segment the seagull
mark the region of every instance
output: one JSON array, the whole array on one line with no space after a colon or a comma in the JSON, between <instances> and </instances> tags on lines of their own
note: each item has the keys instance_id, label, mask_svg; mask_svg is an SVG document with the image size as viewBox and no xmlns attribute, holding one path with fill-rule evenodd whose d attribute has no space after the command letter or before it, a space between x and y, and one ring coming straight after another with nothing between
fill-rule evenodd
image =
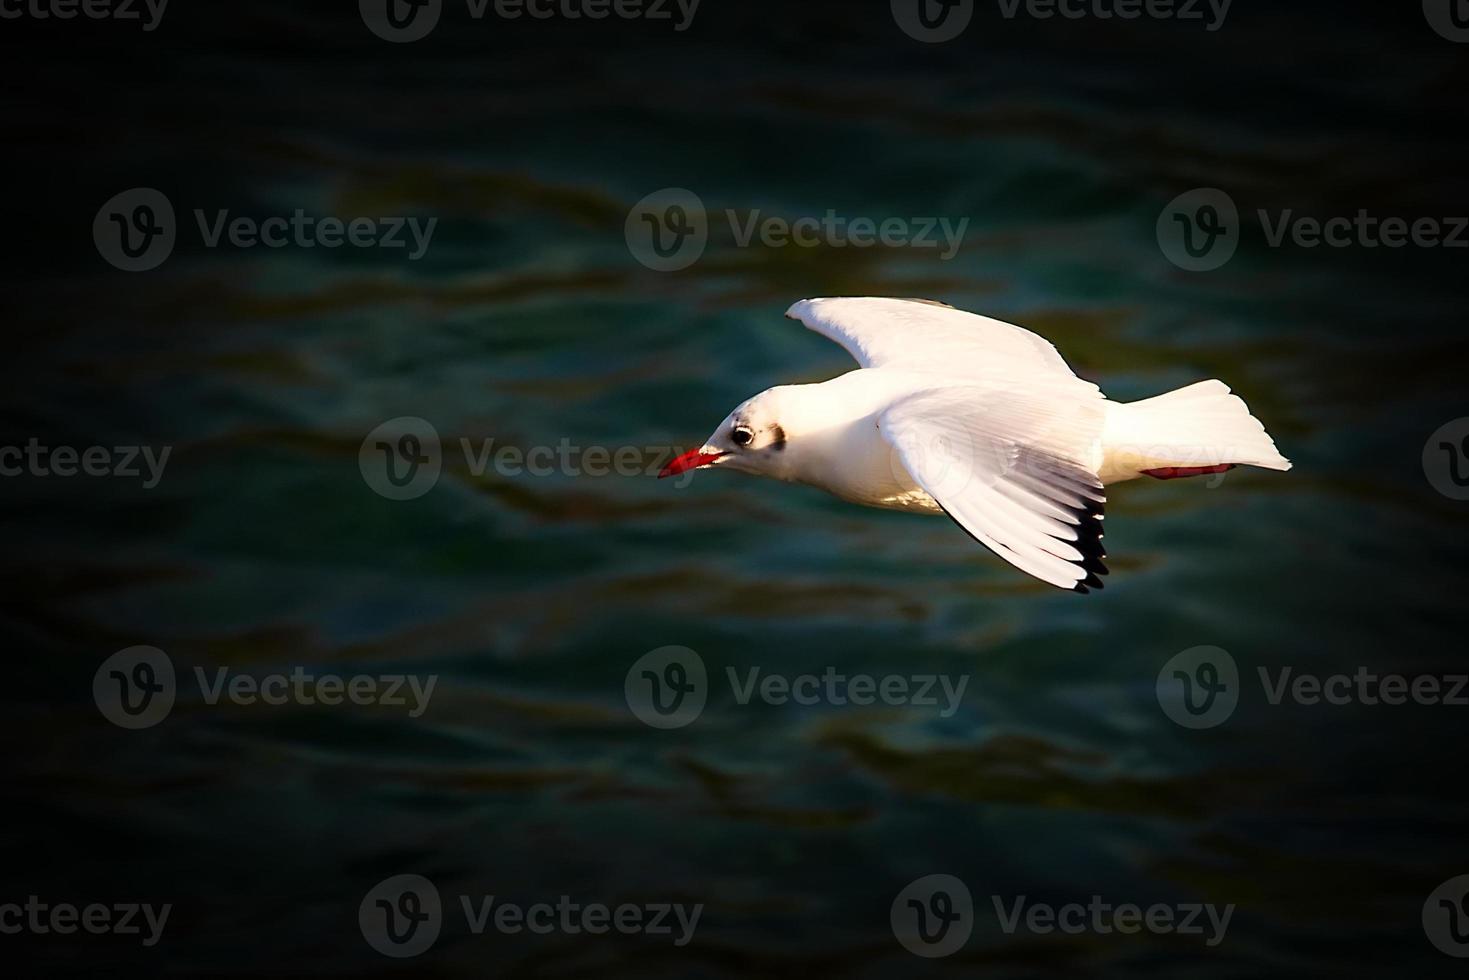
<instances>
[{"instance_id":1,"label":"seagull","mask_svg":"<svg viewBox=\"0 0 1469 980\"><path fill-rule=\"evenodd\" d=\"M1076 376L1052 343L1027 329L930 300L854 297L808 299L794 304L785 315L846 348L860 367L826 382L773 387L736 406L702 447L680 455L660 470L660 479L715 466L807 485L859 505L948 516L966 532L1016 568L1056 587L1084 594L1103 585L1105 486L1145 476L1165 480L1223 472L1242 464L1285 472L1291 465L1241 399L1219 380L1202 381L1143 401L1124 403L1108 400L1097 386Z\"/></svg>"}]
</instances>

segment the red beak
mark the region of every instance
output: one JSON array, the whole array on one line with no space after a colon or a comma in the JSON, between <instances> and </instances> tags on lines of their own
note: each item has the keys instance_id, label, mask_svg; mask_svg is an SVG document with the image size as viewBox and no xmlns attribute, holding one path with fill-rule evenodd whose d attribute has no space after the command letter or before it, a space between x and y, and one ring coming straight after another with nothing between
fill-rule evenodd
<instances>
[{"instance_id":1,"label":"red beak","mask_svg":"<svg viewBox=\"0 0 1469 980\"><path fill-rule=\"evenodd\" d=\"M659 479L675 476L687 471L711 464L727 454L722 452L705 452L701 450L692 450L681 455L674 459L663 468L658 475Z\"/></svg>"}]
</instances>

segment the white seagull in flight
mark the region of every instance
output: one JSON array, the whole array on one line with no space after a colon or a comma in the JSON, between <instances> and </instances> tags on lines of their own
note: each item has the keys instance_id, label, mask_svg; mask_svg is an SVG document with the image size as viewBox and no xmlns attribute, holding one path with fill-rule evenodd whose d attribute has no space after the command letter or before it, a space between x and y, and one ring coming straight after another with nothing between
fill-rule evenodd
<instances>
[{"instance_id":1,"label":"white seagull in flight","mask_svg":"<svg viewBox=\"0 0 1469 980\"><path fill-rule=\"evenodd\" d=\"M1104 486L1145 475L1162 479L1217 473L1243 464L1284 471L1292 467L1245 404L1218 380L1203 381L1153 398L1126 404L1108 400L1096 385L1077 377L1050 342L1026 329L931 301L887 298L819 298L797 302L785 315L845 347L861 367L823 383L773 387L737 406L702 447L677 457L662 470L660 478L699 468L722 467L817 487L854 504L947 515L978 541L1021 570L1055 586L1083 593L1102 586Z\"/></svg>"}]
</instances>

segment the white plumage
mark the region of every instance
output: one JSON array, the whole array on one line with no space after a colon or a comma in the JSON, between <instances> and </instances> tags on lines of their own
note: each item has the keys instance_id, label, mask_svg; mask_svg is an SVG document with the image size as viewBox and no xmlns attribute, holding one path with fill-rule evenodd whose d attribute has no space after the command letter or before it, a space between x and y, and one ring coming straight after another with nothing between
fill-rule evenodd
<instances>
[{"instance_id":1,"label":"white plumage","mask_svg":"<svg viewBox=\"0 0 1469 980\"><path fill-rule=\"evenodd\" d=\"M1130 405L1108 401L1097 386L1077 377L1052 344L1024 328L924 300L879 298L824 298L799 301L785 314L840 344L855 357L861 368L821 384L775 387L748 400L730 414L704 446L668 464L662 476L715 465L812 485L859 504L948 515L972 536L1018 568L1052 585L1083 592L1101 585L1105 556L1101 544L1105 485L1146 475L1167 479L1247 464L1284 471L1291 467L1244 403L1219 381L1206 381Z\"/></svg>"}]
</instances>

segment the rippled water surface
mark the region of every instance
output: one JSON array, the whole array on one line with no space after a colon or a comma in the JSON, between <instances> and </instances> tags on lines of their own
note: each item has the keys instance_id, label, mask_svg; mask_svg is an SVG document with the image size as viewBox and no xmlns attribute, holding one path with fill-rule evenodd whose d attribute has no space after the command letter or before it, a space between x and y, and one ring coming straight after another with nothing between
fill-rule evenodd
<instances>
[{"instance_id":1,"label":"rippled water surface","mask_svg":"<svg viewBox=\"0 0 1469 980\"><path fill-rule=\"evenodd\" d=\"M766 14L708 4L686 38L638 24L562 31L467 24L405 49L373 42L352 19L270 5L239 14L250 33L180 10L175 46L160 29L123 94L98 87L86 45L46 66L9 106L38 160L61 159L56 99L98 154L77 175L32 253L15 259L27 312L13 324L23 369L3 394L5 438L175 447L159 487L36 479L6 486L7 615L21 680L7 726L36 746L12 759L9 844L48 852L56 888L80 896L138 888L178 906L166 958L179 975L385 971L356 930L360 896L386 875L421 872L449 894L705 903L697 940L681 950L655 938L473 936L451 923L420 975L795 975L1176 976L1436 974L1454 963L1429 947L1418 921L1425 896L1468 865L1458 749L1467 708L1270 706L1255 672L1462 672L1464 509L1425 482L1419 458L1429 433L1463 413L1463 254L1267 247L1257 226L1224 270L1188 275L1160 254L1153 225L1163 204L1191 187L1221 186L1248 212L1440 214L1462 202L1463 155L1449 145L1466 55L1403 15L1241 9L1217 36L1159 23L1101 31L998 20L955 44L928 48L896 36L881 3ZM740 400L772 384L821 380L851 367L843 351L780 316L794 299L844 293L930 297L1025 324L1055 342L1079 374L1125 400L1218 376L1249 401L1296 469L1117 487L1108 504L1109 587L1087 598L1058 592L999 562L944 520L855 508L806 489L714 471L681 486L640 476L474 474L458 445L646 447L645 468L698 441ZM103 723L87 693L97 662L136 642L163 648L180 669L436 674L430 709L211 706L187 685L165 724L126 734ZM439 219L429 252L204 249L188 211L416 216ZM1117 901L1236 903L1228 937L1004 935L989 896L1084 902L1095 893ZM724 213L969 218L968 237L950 262L927 250L737 247ZM738 704L725 673L772 672L967 676L960 708ZM155 274L104 273L85 236L96 202L135 184L164 189L184 220L177 254ZM976 896L976 937L953 958L918 961L893 940L888 906L907 882L932 872L959 875ZM634 201L670 185L694 190L716 215L708 253L684 273L656 274L629 254L622 227ZM623 677L640 655L668 644L697 650L715 681L704 714L689 728L658 732L628 712ZM1159 709L1154 683L1169 657L1202 644L1229 650L1244 676L1239 711L1219 729L1180 729ZM373 494L357 467L365 433L400 415L429 419L444 440L445 472L431 493L403 503ZM114 954L85 944L72 951L77 970Z\"/></svg>"}]
</instances>

